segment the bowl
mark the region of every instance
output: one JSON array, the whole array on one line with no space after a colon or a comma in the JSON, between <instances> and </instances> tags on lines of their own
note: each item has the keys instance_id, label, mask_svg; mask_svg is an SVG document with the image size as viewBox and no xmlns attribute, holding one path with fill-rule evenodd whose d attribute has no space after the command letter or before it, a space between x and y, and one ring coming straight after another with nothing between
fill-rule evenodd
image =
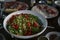
<instances>
[{"instance_id":1,"label":"bowl","mask_svg":"<svg viewBox=\"0 0 60 40\"><path fill-rule=\"evenodd\" d=\"M38 13L43 15L46 19L50 19L55 17L58 16L58 12L59 13L57 9L48 5L44 4L40 4L33 6L31 10L34 11L38 12Z\"/></svg>"},{"instance_id":2,"label":"bowl","mask_svg":"<svg viewBox=\"0 0 60 40\"><path fill-rule=\"evenodd\" d=\"M58 6L60 6L60 1L58 0L59 1L55 1L55 4Z\"/></svg>"},{"instance_id":3,"label":"bowl","mask_svg":"<svg viewBox=\"0 0 60 40\"><path fill-rule=\"evenodd\" d=\"M40 14L39 14L36 12L28 10L19 10L21 11L17 11L10 14L4 19L3 24L4 29L11 35L17 38L26 39L36 37L40 35L46 30L47 26L47 24L48 24L46 19ZM25 13L34 15L38 17L42 22L43 26L42 24L43 28L44 26L43 30L38 33L34 34L35 35L25 36L19 36L11 33L7 30L6 25L7 27L7 22L11 17L12 15L21 14L21 13L25 14Z\"/></svg>"},{"instance_id":4,"label":"bowl","mask_svg":"<svg viewBox=\"0 0 60 40\"><path fill-rule=\"evenodd\" d=\"M60 32L57 32L53 31L48 33L47 33L45 37L49 39L47 40L52 40L57 39L55 38L60 36Z\"/></svg>"},{"instance_id":5,"label":"bowl","mask_svg":"<svg viewBox=\"0 0 60 40\"><path fill-rule=\"evenodd\" d=\"M11 2L5 2L4 5L4 12L6 13L10 13L20 10L27 10L29 8L28 4L25 4L27 3L16 1L18 2L14 1L15 2L11 1L13 2L9 1Z\"/></svg>"}]
</instances>

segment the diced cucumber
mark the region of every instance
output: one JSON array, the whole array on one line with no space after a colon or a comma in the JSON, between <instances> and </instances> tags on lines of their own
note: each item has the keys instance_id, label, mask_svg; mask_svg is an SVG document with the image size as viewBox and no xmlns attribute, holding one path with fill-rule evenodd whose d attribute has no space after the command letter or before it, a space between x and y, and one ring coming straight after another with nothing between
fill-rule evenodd
<instances>
[{"instance_id":1,"label":"diced cucumber","mask_svg":"<svg viewBox=\"0 0 60 40\"><path fill-rule=\"evenodd\" d=\"M22 35L23 35L23 31L21 30L19 30L19 34Z\"/></svg>"}]
</instances>

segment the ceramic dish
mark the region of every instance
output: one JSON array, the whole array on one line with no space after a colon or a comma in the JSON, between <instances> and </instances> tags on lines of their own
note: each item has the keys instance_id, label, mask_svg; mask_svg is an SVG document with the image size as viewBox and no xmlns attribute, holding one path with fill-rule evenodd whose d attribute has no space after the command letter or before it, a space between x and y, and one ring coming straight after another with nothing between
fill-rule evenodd
<instances>
[{"instance_id":1,"label":"ceramic dish","mask_svg":"<svg viewBox=\"0 0 60 40\"><path fill-rule=\"evenodd\" d=\"M53 18L57 16L58 14L58 12L56 8L43 4L39 4L35 6L33 6L32 11L35 11L43 15L44 17L50 19L48 18Z\"/></svg>"},{"instance_id":2,"label":"ceramic dish","mask_svg":"<svg viewBox=\"0 0 60 40\"><path fill-rule=\"evenodd\" d=\"M49 32L49 34L48 32L46 36L48 39L49 40L51 39L51 40L55 39L55 38L60 36L60 32ZM50 39L50 37L51 37L51 38ZM53 37L54 37L54 38L53 39Z\"/></svg>"},{"instance_id":3,"label":"ceramic dish","mask_svg":"<svg viewBox=\"0 0 60 40\"><path fill-rule=\"evenodd\" d=\"M27 10L28 9L28 5L26 3L22 2L17 2L19 1L15 2L16 1L12 2L5 2L4 4L5 8L4 6L4 12L8 13L20 10Z\"/></svg>"}]
</instances>

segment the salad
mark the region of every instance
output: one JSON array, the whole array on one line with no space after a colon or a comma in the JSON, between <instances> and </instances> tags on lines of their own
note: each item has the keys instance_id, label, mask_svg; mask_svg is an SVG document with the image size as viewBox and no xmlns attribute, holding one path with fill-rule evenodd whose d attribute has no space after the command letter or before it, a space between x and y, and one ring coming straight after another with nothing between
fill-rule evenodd
<instances>
[{"instance_id":1,"label":"salad","mask_svg":"<svg viewBox=\"0 0 60 40\"><path fill-rule=\"evenodd\" d=\"M7 23L7 28L9 32L14 34L17 35L27 36L35 34L40 32L43 28L43 26L41 25L43 25L41 21L38 17L31 14L24 13L26 14L21 13L21 14L14 15L7 21L8 25Z\"/></svg>"}]
</instances>

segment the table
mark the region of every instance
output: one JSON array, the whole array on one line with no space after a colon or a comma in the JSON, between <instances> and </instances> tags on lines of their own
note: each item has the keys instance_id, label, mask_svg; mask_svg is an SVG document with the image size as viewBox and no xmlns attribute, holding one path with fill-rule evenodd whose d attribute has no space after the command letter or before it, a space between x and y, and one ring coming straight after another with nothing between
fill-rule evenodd
<instances>
[{"instance_id":1,"label":"table","mask_svg":"<svg viewBox=\"0 0 60 40\"><path fill-rule=\"evenodd\" d=\"M40 36L45 36L48 32L51 32L51 31L57 31L57 32L60 32L60 26L58 25L58 18L60 16L60 12L59 12L59 15L56 17L51 19L47 19L48 22L48 26L51 26L56 28L53 29L52 28L47 28L46 31L43 33ZM18 39L14 37L14 38L11 38L11 36L5 31L4 28L0 29L0 33L2 33L5 36L6 40L23 40L23 39ZM26 39L26 40L37 40L38 37L39 37L39 36L38 37L32 38L31 39ZM60 11L60 9L59 9L60 7L56 6L57 10ZM2 24L4 19L2 18ZM3 14L2 15L6 13L2 12ZM1 19L0 19L1 20ZM3 27L3 26L2 27Z\"/></svg>"}]
</instances>

